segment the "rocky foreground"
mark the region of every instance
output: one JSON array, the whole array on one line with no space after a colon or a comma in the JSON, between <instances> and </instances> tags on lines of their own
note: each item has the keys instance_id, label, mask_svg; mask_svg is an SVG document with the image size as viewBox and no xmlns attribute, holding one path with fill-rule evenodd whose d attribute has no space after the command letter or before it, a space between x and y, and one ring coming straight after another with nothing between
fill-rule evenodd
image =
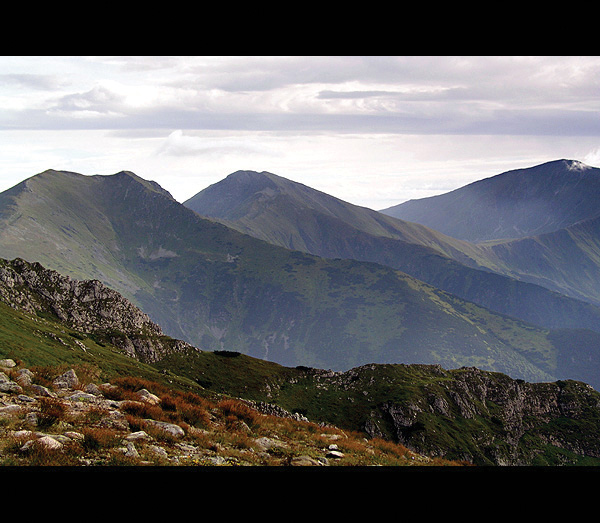
<instances>
[{"instance_id":1,"label":"rocky foreground","mask_svg":"<svg viewBox=\"0 0 600 523\"><path fill-rule=\"evenodd\" d=\"M333 427L316 425L284 414L265 414L241 401L224 399L214 403L195 397L193 405L189 396L160 392L160 396L124 378L117 384L83 385L72 368L60 374L45 386L34 382L35 376L31 370L18 366L13 360L1 360L0 365L0 464L6 466L203 466L254 466L407 465L458 465L458 463L430 459L411 452L404 447L377 440L369 440Z\"/></svg>"}]
</instances>

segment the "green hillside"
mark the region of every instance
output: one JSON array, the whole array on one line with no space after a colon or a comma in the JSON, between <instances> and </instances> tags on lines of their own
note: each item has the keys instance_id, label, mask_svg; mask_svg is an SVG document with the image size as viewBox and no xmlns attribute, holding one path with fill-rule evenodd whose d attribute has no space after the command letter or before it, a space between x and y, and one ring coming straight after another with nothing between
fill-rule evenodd
<instances>
[{"instance_id":1,"label":"green hillside","mask_svg":"<svg viewBox=\"0 0 600 523\"><path fill-rule=\"evenodd\" d=\"M26 181L2 195L2 224L0 236L0 257L23 257L77 278L97 278L138 305L173 338L182 339L201 349L236 351L287 366L303 365L327 369L346 369L366 363L438 363L449 369L466 365L499 371L530 381L547 380L561 374L556 364L558 349L547 339L547 331L491 312L450 295L385 266L348 260L327 259L271 245L204 218L178 203L157 186L125 171L112 176L86 176L49 170Z\"/></svg>"},{"instance_id":2,"label":"green hillside","mask_svg":"<svg viewBox=\"0 0 600 523\"><path fill-rule=\"evenodd\" d=\"M400 220L366 208L353 205L303 185L270 173L239 171L201 191L183 204L193 210L245 233L281 246L329 258L343 258L374 262L400 270L433 286L489 309L547 328L580 328L600 330L600 303L589 304L582 295L564 294L564 286L549 284L551 275L535 278L537 264L528 263L535 254L523 252L522 259L503 257L505 244L494 246L472 244L448 237L421 225ZM599 288L584 270L578 278L588 278L588 290Z\"/></svg>"},{"instance_id":3,"label":"green hillside","mask_svg":"<svg viewBox=\"0 0 600 523\"><path fill-rule=\"evenodd\" d=\"M149 328L147 336L160 337L159 343L176 348L148 365L110 342L98 327L106 321L106 294L84 295L72 307L97 321L83 322L84 332L59 319L60 304L75 289L101 288L97 282L73 282L34 263L1 261L0 270L3 289L12 288L15 292L2 294L0 301L0 357L2 361L3 409L0 443L2 454L0 465L102 466L195 465L325 465L339 466L382 465L392 466L451 465L598 465L600 458L597 435L600 431L599 393L584 383L572 381L533 384L473 368L446 371L440 365L366 365L342 372L302 367L287 367L230 351L202 351L161 336L159 328ZM110 315L110 323L128 326L122 335L135 337L140 313L123 302L118 314ZM80 385L58 389L52 386L53 380L67 370L75 372ZM43 437L60 442L60 449L31 450L27 440ZM155 423L179 426L177 436L158 433ZM25 369L35 381L31 384L11 382ZM40 305L34 314L13 308L30 306L26 295ZM135 435L136 452L118 448ZM78 387L95 384L96 393L83 393ZM143 404L150 391L160 403ZM260 443L278 442L278 447L270 450ZM38 419L36 433L30 431L33 418ZM325 461L324 450L337 450ZM54 389L47 398L39 388ZM3 366L9 357L18 367ZM151 435L138 440L142 429ZM109 292L115 302L125 301ZM163 449L159 459L156 444Z\"/></svg>"}]
</instances>

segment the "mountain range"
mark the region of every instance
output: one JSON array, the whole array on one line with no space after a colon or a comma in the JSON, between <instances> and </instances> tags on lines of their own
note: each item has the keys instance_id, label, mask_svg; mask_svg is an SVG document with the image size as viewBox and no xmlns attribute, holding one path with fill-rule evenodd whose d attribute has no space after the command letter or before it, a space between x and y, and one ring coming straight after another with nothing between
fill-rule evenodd
<instances>
[{"instance_id":1,"label":"mountain range","mask_svg":"<svg viewBox=\"0 0 600 523\"><path fill-rule=\"evenodd\" d=\"M0 389L1 393L0 465L141 466L162 465L404 466L517 465L599 465L600 393L585 383L569 380L547 383L530 383L471 367L445 371L440 365L368 364L342 372L304 367L287 367L229 351L203 351L163 334L161 328L121 295L96 280L74 280L35 262L0 260Z\"/></svg>"},{"instance_id":2,"label":"mountain range","mask_svg":"<svg viewBox=\"0 0 600 523\"><path fill-rule=\"evenodd\" d=\"M477 243L484 252L485 266L520 280L538 284L566 295L599 305L600 272L599 268L600 252L599 238L600 226L600 169L572 160L558 160L529 168L514 170L476 182L442 195L410 201L380 212L405 220L416 221L457 238Z\"/></svg>"},{"instance_id":3,"label":"mountain range","mask_svg":"<svg viewBox=\"0 0 600 523\"><path fill-rule=\"evenodd\" d=\"M446 368L472 366L500 372L532 382L566 378L578 379L599 388L597 351L600 345L598 305L581 288L578 295L568 295L561 280L544 285L548 273L537 267L529 280L509 264L518 261L519 249L508 242L476 243L438 232L432 228L352 205L268 173L238 172L222 181L229 187L211 186L181 205L161 187L127 171L108 176L88 176L49 169L0 194L0 258L33 260L76 279L98 279L136 304L169 335L201 349L234 351L284 365L343 370L369 363L434 363ZM500 257L501 248L511 251L512 257ZM589 240L587 253L593 252L593 240Z\"/></svg>"},{"instance_id":4,"label":"mountain range","mask_svg":"<svg viewBox=\"0 0 600 523\"><path fill-rule=\"evenodd\" d=\"M96 280L77 280L18 258L11 261L0 260L0 468L27 467L141 467L254 466L369 466L456 465L452 462L411 453L405 446L377 438L367 442L364 431L351 432L341 416L343 428L317 426L298 413L292 414L276 404L249 400L249 391L259 379L262 386L266 386L265 373L275 383L292 372L291 380L305 373L230 353L202 351L164 335L159 327L125 298ZM340 443L333 448L323 447L323 441ZM587 458L580 454L575 461Z\"/></svg>"},{"instance_id":5,"label":"mountain range","mask_svg":"<svg viewBox=\"0 0 600 523\"><path fill-rule=\"evenodd\" d=\"M344 258L375 262L398 269L438 288L494 311L509 315L547 328L575 328L600 329L598 302L594 292L600 286L600 279L589 282L589 292L564 293L554 273L548 276L539 268L543 263L527 264L534 257L552 258L551 270L562 268L581 279L600 266L600 244L597 258L581 267L564 260L564 252L578 253L576 245L553 245L542 253L529 246L530 241L539 244L540 240L526 239L517 246L510 243L497 244L491 247L451 237L421 224L398 219L370 209L350 204L300 184L272 174L240 171L207 188L186 201L184 205L204 216L271 243L329 258ZM565 167L562 172L567 177L572 173ZM498 214L495 221L500 222L504 219ZM580 241L579 246L590 244ZM584 295L591 294L589 301ZM452 219L452 208L448 220Z\"/></svg>"}]
</instances>

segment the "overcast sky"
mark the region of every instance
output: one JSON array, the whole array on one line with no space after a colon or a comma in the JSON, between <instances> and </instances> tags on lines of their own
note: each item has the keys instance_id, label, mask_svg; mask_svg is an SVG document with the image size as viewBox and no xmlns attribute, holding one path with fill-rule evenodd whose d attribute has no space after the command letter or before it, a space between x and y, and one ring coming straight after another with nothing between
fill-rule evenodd
<instances>
[{"instance_id":1,"label":"overcast sky","mask_svg":"<svg viewBox=\"0 0 600 523\"><path fill-rule=\"evenodd\" d=\"M499 173L562 158L577 160L600 167L600 57L487 57L412 56L222 57L66 57L4 56L0 58L0 192L46 169L70 170L87 175L132 171L144 178L156 181L181 202L238 169L269 171L359 205L380 209L411 199L438 194Z\"/></svg>"}]
</instances>

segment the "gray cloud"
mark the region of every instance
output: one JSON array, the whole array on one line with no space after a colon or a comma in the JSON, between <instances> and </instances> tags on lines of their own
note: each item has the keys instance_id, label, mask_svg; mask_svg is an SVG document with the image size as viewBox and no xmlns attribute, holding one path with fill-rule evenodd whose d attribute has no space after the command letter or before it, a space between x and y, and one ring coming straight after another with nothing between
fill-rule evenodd
<instances>
[{"instance_id":1,"label":"gray cloud","mask_svg":"<svg viewBox=\"0 0 600 523\"><path fill-rule=\"evenodd\" d=\"M0 112L0 129L20 129L195 130L239 130L243 131L432 134L483 134L595 136L600 133L598 90L600 86L600 57L395 57L106 57L95 59L101 67L94 86L63 92L57 97L39 100L35 105L19 110L6 107ZM3 74L0 81L38 89L56 87L56 75L29 74ZM138 88L153 87L158 94L143 104L132 104L130 93ZM90 71L95 60L85 60L86 71ZM110 84L103 81L118 79Z\"/></svg>"},{"instance_id":2,"label":"gray cloud","mask_svg":"<svg viewBox=\"0 0 600 523\"><path fill-rule=\"evenodd\" d=\"M75 93L63 96L57 100L56 104L49 108L49 112L70 112L88 111L104 114L114 112L120 112L124 110L123 102L125 98L101 86L96 86L89 91L82 93Z\"/></svg>"},{"instance_id":3,"label":"gray cloud","mask_svg":"<svg viewBox=\"0 0 600 523\"><path fill-rule=\"evenodd\" d=\"M55 75L31 74L24 73L20 74L16 73L14 74L0 74L0 85L14 86L19 88L39 90L54 90L66 84L66 81Z\"/></svg>"}]
</instances>

